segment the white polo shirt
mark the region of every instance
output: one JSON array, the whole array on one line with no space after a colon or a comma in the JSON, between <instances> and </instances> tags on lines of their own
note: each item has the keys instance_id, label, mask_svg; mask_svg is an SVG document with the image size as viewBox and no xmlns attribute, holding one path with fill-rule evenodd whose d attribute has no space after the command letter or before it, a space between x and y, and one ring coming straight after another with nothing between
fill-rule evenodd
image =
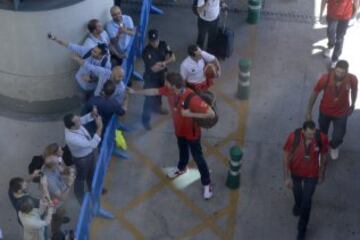
<instances>
[{"instance_id":1,"label":"white polo shirt","mask_svg":"<svg viewBox=\"0 0 360 240\"><path fill-rule=\"evenodd\" d=\"M208 8L199 14L199 17L204 20L207 21L213 21L217 19L220 13L220 0L206 0L210 3L209 4ZM205 4L205 0L198 0L197 6L200 7L204 5Z\"/></svg>"},{"instance_id":2,"label":"white polo shirt","mask_svg":"<svg viewBox=\"0 0 360 240\"><path fill-rule=\"evenodd\" d=\"M201 54L202 58L198 61L196 61L192 58L189 55L181 64L180 69L180 73L184 80L185 80L189 83L193 84L197 84L201 83L205 80L204 69L206 63L213 61L217 58L213 55L201 50Z\"/></svg>"}]
</instances>

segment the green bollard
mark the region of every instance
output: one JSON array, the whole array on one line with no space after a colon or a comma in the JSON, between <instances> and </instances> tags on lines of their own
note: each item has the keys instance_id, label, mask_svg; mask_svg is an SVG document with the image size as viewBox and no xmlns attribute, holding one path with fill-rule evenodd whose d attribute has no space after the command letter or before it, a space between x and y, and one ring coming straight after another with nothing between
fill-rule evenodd
<instances>
[{"instance_id":1,"label":"green bollard","mask_svg":"<svg viewBox=\"0 0 360 240\"><path fill-rule=\"evenodd\" d=\"M252 24L257 24L259 19L261 6L261 0L249 0L248 3L248 10L247 23Z\"/></svg>"},{"instance_id":2,"label":"green bollard","mask_svg":"<svg viewBox=\"0 0 360 240\"><path fill-rule=\"evenodd\" d=\"M238 84L237 97L241 100L246 100L249 98L250 92L250 73L251 61L246 59L243 59L239 61L239 74L238 79L239 77Z\"/></svg>"},{"instance_id":3,"label":"green bollard","mask_svg":"<svg viewBox=\"0 0 360 240\"><path fill-rule=\"evenodd\" d=\"M241 160L243 153L239 147L237 146L233 146L230 150L230 156L231 158L230 163L230 167L227 178L226 182L226 186L231 189L235 189L239 188L240 184L240 180Z\"/></svg>"}]
</instances>

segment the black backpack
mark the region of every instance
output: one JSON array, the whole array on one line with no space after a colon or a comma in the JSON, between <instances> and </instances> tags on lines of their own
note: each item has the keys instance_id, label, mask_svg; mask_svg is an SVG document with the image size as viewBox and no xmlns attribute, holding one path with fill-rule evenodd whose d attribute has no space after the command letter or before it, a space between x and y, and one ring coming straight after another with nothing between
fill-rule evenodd
<instances>
[{"instance_id":1,"label":"black backpack","mask_svg":"<svg viewBox=\"0 0 360 240\"><path fill-rule=\"evenodd\" d=\"M193 97L197 95L198 96L205 102L210 106L215 113L215 117L213 118L203 118L205 119L199 118L194 118L194 120L198 125L200 127L207 129L209 129L216 125L218 121L219 117L216 110L216 99L215 94L209 91L202 91L204 92L195 93L193 92L189 94L186 98L184 102L183 108L188 110L190 102Z\"/></svg>"},{"instance_id":2,"label":"black backpack","mask_svg":"<svg viewBox=\"0 0 360 240\"><path fill-rule=\"evenodd\" d=\"M194 14L194 15L199 16L199 14L197 10L197 8L198 0L193 0L192 9L192 10ZM205 4L208 0L204 0Z\"/></svg>"},{"instance_id":3,"label":"black backpack","mask_svg":"<svg viewBox=\"0 0 360 240\"><path fill-rule=\"evenodd\" d=\"M299 128L294 131L295 136L292 147L291 154L294 154L295 151L300 142L301 134L302 129L300 128ZM317 144L317 145L319 148L320 151L322 147L321 135L321 131L317 129L316 130L315 137Z\"/></svg>"}]
</instances>

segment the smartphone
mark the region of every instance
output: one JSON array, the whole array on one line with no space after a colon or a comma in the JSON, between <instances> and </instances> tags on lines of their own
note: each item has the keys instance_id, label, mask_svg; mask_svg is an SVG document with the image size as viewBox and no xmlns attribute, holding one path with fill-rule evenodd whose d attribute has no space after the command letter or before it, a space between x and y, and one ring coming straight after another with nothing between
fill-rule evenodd
<instances>
[{"instance_id":1,"label":"smartphone","mask_svg":"<svg viewBox=\"0 0 360 240\"><path fill-rule=\"evenodd\" d=\"M47 35L49 39L54 40L55 37L54 36L52 33L48 33Z\"/></svg>"}]
</instances>

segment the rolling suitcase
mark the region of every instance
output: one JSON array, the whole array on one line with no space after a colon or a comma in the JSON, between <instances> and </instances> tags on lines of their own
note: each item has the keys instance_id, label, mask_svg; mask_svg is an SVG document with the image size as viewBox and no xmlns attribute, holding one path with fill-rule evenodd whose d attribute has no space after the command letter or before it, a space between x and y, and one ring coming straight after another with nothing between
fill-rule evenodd
<instances>
[{"instance_id":1,"label":"rolling suitcase","mask_svg":"<svg viewBox=\"0 0 360 240\"><path fill-rule=\"evenodd\" d=\"M229 28L226 27L227 18L228 12L224 10L224 17L223 22L218 30L217 37L216 36L215 54L219 59L223 59L227 58L231 56L233 52L234 38L234 31Z\"/></svg>"}]
</instances>

